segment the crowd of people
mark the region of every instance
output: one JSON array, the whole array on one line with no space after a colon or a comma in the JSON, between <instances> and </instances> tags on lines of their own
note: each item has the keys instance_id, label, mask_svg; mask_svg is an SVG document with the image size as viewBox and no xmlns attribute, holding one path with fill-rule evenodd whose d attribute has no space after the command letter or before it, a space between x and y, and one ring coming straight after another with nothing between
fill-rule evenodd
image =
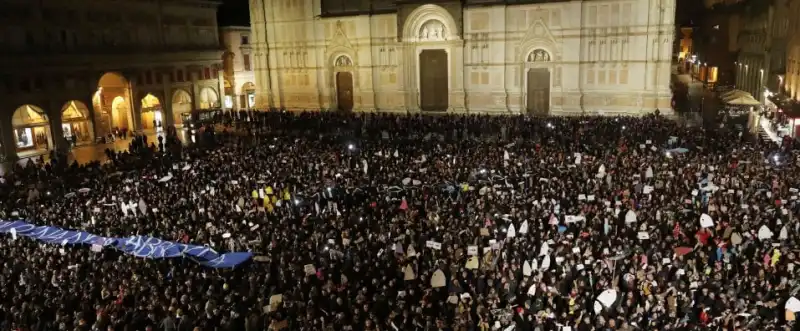
<instances>
[{"instance_id":1,"label":"crowd of people","mask_svg":"<svg viewBox=\"0 0 800 331\"><path fill-rule=\"evenodd\" d=\"M260 112L235 132L219 129L213 139L177 150L140 142L128 153L110 153L107 161L78 165L61 160L19 167L0 181L0 219L79 230L108 237L149 236L177 242L208 246L220 252L252 252L252 259L233 268L210 268L188 257L156 259L128 255L109 247L44 243L15 233L0 235L0 330L372 330L773 330L796 327L797 253L800 174L793 151L753 140L732 128L707 129L682 126L658 116L553 118Z\"/></svg>"}]
</instances>

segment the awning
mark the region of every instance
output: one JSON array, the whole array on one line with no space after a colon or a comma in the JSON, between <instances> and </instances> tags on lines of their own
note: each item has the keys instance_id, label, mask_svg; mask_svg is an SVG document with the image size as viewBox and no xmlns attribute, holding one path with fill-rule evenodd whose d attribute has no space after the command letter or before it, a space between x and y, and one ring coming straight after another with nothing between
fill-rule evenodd
<instances>
[{"instance_id":1,"label":"awning","mask_svg":"<svg viewBox=\"0 0 800 331\"><path fill-rule=\"evenodd\" d=\"M724 100L726 104L733 105L753 105L753 106L762 104L759 101L754 99L748 94L747 96L741 96Z\"/></svg>"},{"instance_id":2,"label":"awning","mask_svg":"<svg viewBox=\"0 0 800 331\"><path fill-rule=\"evenodd\" d=\"M721 99L726 103L732 100L743 98L756 99L749 93L744 91L738 90L732 90L734 91L727 92L723 94L722 93Z\"/></svg>"},{"instance_id":3,"label":"awning","mask_svg":"<svg viewBox=\"0 0 800 331\"><path fill-rule=\"evenodd\" d=\"M726 100L734 99L740 97L746 97L753 98L753 96L749 93L741 90L735 89L728 91L721 94L720 97L723 101L728 101Z\"/></svg>"}]
</instances>

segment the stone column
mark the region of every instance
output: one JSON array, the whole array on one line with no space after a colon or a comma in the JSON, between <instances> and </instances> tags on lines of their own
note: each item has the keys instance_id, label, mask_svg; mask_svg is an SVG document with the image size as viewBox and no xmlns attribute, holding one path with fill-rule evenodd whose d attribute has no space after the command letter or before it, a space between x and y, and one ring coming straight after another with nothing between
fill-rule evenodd
<instances>
[{"instance_id":1,"label":"stone column","mask_svg":"<svg viewBox=\"0 0 800 331\"><path fill-rule=\"evenodd\" d=\"M220 97L220 102L221 108L225 109L226 108L225 104L226 94L225 87L225 83L224 85L225 80L223 76L223 70L219 69L217 71L217 73L218 89ZM218 65L214 65L213 68L218 68L218 67ZM232 109L226 109L229 111Z\"/></svg>"},{"instance_id":2,"label":"stone column","mask_svg":"<svg viewBox=\"0 0 800 331\"><path fill-rule=\"evenodd\" d=\"M242 95L236 94L234 94L232 98L233 98L233 109L234 111L238 111L242 109L241 101ZM246 102L245 104L245 109L248 109Z\"/></svg>"},{"instance_id":3,"label":"stone column","mask_svg":"<svg viewBox=\"0 0 800 331\"><path fill-rule=\"evenodd\" d=\"M93 144L96 140L96 125L95 112L93 107L93 103L92 96L88 98L84 98L77 100L85 104L88 110L89 128L90 132L89 134L91 138ZM87 95L93 95L92 93Z\"/></svg>"},{"instance_id":4,"label":"stone column","mask_svg":"<svg viewBox=\"0 0 800 331\"><path fill-rule=\"evenodd\" d=\"M97 76L97 74L92 73L87 75L86 87L88 90L88 99L80 100L85 103L89 111L90 124L92 132L91 131L91 136L93 140L93 143L97 141L98 125L98 121L96 112L98 111L94 106L94 97L98 90L98 83L101 76ZM102 99L100 105L102 108Z\"/></svg>"},{"instance_id":5,"label":"stone column","mask_svg":"<svg viewBox=\"0 0 800 331\"><path fill-rule=\"evenodd\" d=\"M417 63L419 56L415 44L407 43L400 47L405 55L402 67L403 69L403 85L401 89L405 92L405 110L412 112L420 112L419 88L418 83Z\"/></svg>"},{"instance_id":6,"label":"stone column","mask_svg":"<svg viewBox=\"0 0 800 331\"><path fill-rule=\"evenodd\" d=\"M169 83L168 76L167 74L157 73L162 75L163 89L164 100L162 100L162 107L164 119L164 127L170 127L175 125L172 106L173 106L173 95L171 89L171 83Z\"/></svg>"},{"instance_id":7,"label":"stone column","mask_svg":"<svg viewBox=\"0 0 800 331\"><path fill-rule=\"evenodd\" d=\"M466 99L467 95L465 90L464 77L463 51L464 47L463 41L452 42L450 47L446 48L450 64L448 73L450 77L449 88L449 99L448 110L458 112L463 112L467 111L466 106ZM493 88L492 92L495 92Z\"/></svg>"},{"instance_id":8,"label":"stone column","mask_svg":"<svg viewBox=\"0 0 800 331\"><path fill-rule=\"evenodd\" d=\"M61 106L55 102L51 102L46 112L48 117L48 121L50 128L50 133L49 142L52 143L51 147L58 152L61 153L68 151L69 145L64 136L63 132Z\"/></svg>"},{"instance_id":9,"label":"stone column","mask_svg":"<svg viewBox=\"0 0 800 331\"><path fill-rule=\"evenodd\" d=\"M199 93L200 91L198 81L199 79L197 71L195 69L197 68L193 68L188 74L192 85L191 87L192 91L192 109L199 109L199 97L200 97Z\"/></svg>"},{"instance_id":10,"label":"stone column","mask_svg":"<svg viewBox=\"0 0 800 331\"><path fill-rule=\"evenodd\" d=\"M128 84L128 88L129 94L128 98L130 101L130 116L131 116L130 120L133 125L133 131L138 131L142 130L141 119L141 101L138 97L138 89L135 83L137 78L131 78Z\"/></svg>"}]
</instances>

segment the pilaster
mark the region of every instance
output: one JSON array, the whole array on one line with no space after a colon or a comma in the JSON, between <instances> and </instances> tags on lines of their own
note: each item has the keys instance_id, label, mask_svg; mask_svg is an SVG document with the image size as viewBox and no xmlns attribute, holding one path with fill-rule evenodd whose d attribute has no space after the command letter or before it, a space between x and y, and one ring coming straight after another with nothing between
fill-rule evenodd
<instances>
[{"instance_id":1,"label":"pilaster","mask_svg":"<svg viewBox=\"0 0 800 331\"><path fill-rule=\"evenodd\" d=\"M129 95L125 97L129 100L130 108L130 114L131 118L129 119L133 126L133 131L138 131L142 129L141 122L141 101L137 97L138 88L135 83L137 78L131 78L128 83L128 89Z\"/></svg>"},{"instance_id":2,"label":"pilaster","mask_svg":"<svg viewBox=\"0 0 800 331\"><path fill-rule=\"evenodd\" d=\"M192 99L192 109L199 109L200 87L198 83L199 78L196 70L192 70L188 72L191 83Z\"/></svg>"},{"instance_id":3,"label":"pilaster","mask_svg":"<svg viewBox=\"0 0 800 331\"><path fill-rule=\"evenodd\" d=\"M0 151L5 158L5 162L14 162L18 160L15 136L14 135L14 129L12 125L12 119L13 113L7 112L0 112L0 141L2 141L2 148Z\"/></svg>"},{"instance_id":4,"label":"pilaster","mask_svg":"<svg viewBox=\"0 0 800 331\"><path fill-rule=\"evenodd\" d=\"M64 136L62 125L61 105L54 101L51 101L47 110L46 111L48 118L48 122L50 129L50 137L48 137L48 143L55 150L61 153L69 150L69 145Z\"/></svg>"},{"instance_id":5,"label":"pilaster","mask_svg":"<svg viewBox=\"0 0 800 331\"><path fill-rule=\"evenodd\" d=\"M90 136L92 139L91 143L94 143L97 139L96 132L96 127L95 112L93 107L93 103L92 96L88 98L84 98L77 100L84 104L87 108L88 112L88 118L90 122L89 124ZM89 93L85 95L93 95L93 93Z\"/></svg>"},{"instance_id":6,"label":"pilaster","mask_svg":"<svg viewBox=\"0 0 800 331\"><path fill-rule=\"evenodd\" d=\"M236 94L234 94L232 98L233 98L233 110L238 111L241 109L242 109L241 103L242 99L242 95ZM246 107L244 108L248 108L248 109L250 108ZM245 102L247 102L246 99Z\"/></svg>"},{"instance_id":7,"label":"pilaster","mask_svg":"<svg viewBox=\"0 0 800 331\"><path fill-rule=\"evenodd\" d=\"M171 83L168 83L169 81L167 74L162 74L163 90L164 100L161 101L161 104L163 112L163 119L165 123L165 127L171 127L175 125L173 113L173 96L171 87Z\"/></svg>"},{"instance_id":8,"label":"pilaster","mask_svg":"<svg viewBox=\"0 0 800 331\"><path fill-rule=\"evenodd\" d=\"M220 97L220 102L221 108L226 109L225 103L226 99L228 96L225 89L225 84L224 86L225 79L223 76L224 70L218 67L220 66L215 65L214 68L217 69L217 75L218 89ZM231 82L232 85L236 82Z\"/></svg>"}]
</instances>

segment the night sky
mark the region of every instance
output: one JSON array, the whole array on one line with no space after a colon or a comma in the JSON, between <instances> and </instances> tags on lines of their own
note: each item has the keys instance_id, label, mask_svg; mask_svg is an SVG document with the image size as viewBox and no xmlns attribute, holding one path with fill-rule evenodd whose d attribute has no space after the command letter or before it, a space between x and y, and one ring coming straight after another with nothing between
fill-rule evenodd
<instances>
[{"instance_id":1,"label":"night sky","mask_svg":"<svg viewBox=\"0 0 800 331\"><path fill-rule=\"evenodd\" d=\"M705 11L703 1L699 0L678 0L676 10L676 24L680 26L696 26L702 18Z\"/></svg>"},{"instance_id":2,"label":"night sky","mask_svg":"<svg viewBox=\"0 0 800 331\"><path fill-rule=\"evenodd\" d=\"M223 5L219 8L218 15L218 25L223 26L250 26L249 13L249 5L248 0L222 0Z\"/></svg>"},{"instance_id":3,"label":"night sky","mask_svg":"<svg viewBox=\"0 0 800 331\"><path fill-rule=\"evenodd\" d=\"M249 26L249 5L248 0L222 0L223 4L219 9L218 14L218 22L220 26ZM702 16L703 10L703 1L697 0L677 0L676 19L676 23L680 26L695 25Z\"/></svg>"}]
</instances>

